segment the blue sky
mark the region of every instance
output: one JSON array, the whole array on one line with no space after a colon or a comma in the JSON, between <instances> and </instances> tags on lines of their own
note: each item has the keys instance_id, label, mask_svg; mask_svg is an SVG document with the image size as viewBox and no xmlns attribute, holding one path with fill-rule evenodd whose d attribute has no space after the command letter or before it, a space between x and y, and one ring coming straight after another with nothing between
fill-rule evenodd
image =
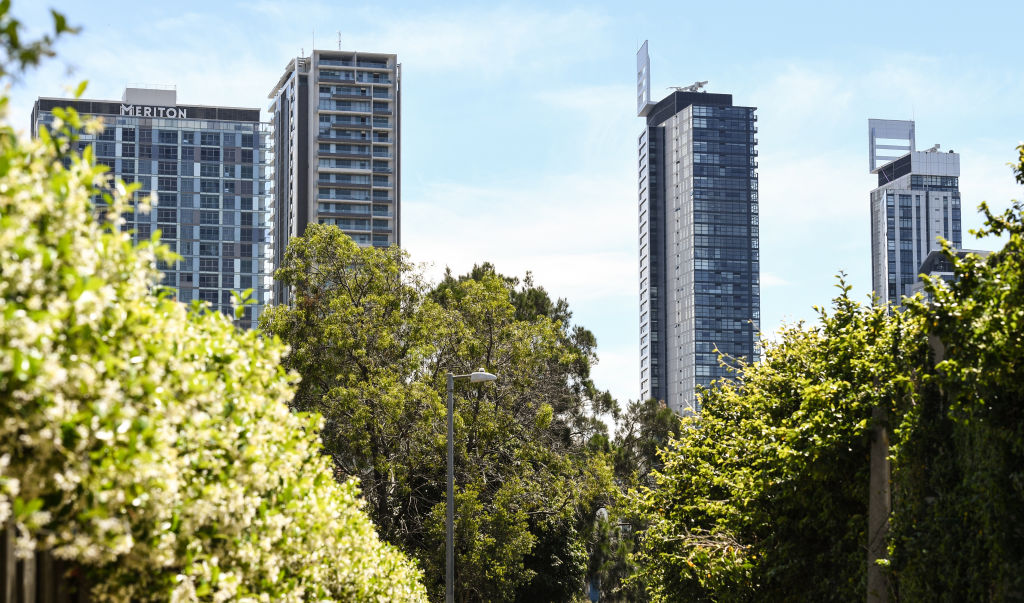
<instances>
[{"instance_id":1,"label":"blue sky","mask_svg":"<svg viewBox=\"0 0 1024 603\"><path fill-rule=\"evenodd\" d=\"M670 2L649 4L601 3L239 2L60 2L51 4L84 30L59 46L59 58L12 86L11 120L25 129L34 98L63 95L66 86L87 78L89 98L119 98L127 83L176 84L179 102L267 108L267 95L289 59L314 46L344 49L398 53L403 68L403 240L405 248L436 277L448 266L458 273L486 260L508 275L533 271L537 283L570 302L576 321L596 332L601 361L594 371L595 381L623 401L638 396L638 305L635 140L644 123L635 114L635 52L646 38L651 48L653 97L661 98L669 87L708 79L708 91L733 94L735 103L758 107L761 221L762 328L773 332L782 322L813 318L812 305L825 305L834 294L834 274L844 269L858 297L870 292L868 193L875 183L867 170L867 118L916 119L919 149L937 143L961 153L965 227L980 224L973 208L983 199L1000 208L1023 193L1006 166L1024 135L1024 70L1019 35L1024 6L1017 2L808 3ZM21 1L13 9L31 28L47 27L45 5ZM965 234L965 246L992 247L995 243L975 243Z\"/></svg>"}]
</instances>

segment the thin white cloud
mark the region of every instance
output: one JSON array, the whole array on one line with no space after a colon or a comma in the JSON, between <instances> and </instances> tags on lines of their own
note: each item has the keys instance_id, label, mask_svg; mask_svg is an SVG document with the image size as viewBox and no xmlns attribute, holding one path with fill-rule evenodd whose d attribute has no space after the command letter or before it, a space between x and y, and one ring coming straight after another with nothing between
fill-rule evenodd
<instances>
[{"instance_id":1,"label":"thin white cloud","mask_svg":"<svg viewBox=\"0 0 1024 603\"><path fill-rule=\"evenodd\" d=\"M534 74L548 72L584 58L576 49L594 42L608 21L601 14L587 10L547 11L521 7L497 6L457 11L440 10L383 21L382 29L374 31L342 32L344 47L370 51L398 52L404 63L415 64L416 69L422 72L454 71L492 77L514 71Z\"/></svg>"},{"instance_id":2,"label":"thin white cloud","mask_svg":"<svg viewBox=\"0 0 1024 603\"><path fill-rule=\"evenodd\" d=\"M780 287L790 285L790 282L770 272L766 272L762 271L760 274L760 283L762 287Z\"/></svg>"}]
</instances>

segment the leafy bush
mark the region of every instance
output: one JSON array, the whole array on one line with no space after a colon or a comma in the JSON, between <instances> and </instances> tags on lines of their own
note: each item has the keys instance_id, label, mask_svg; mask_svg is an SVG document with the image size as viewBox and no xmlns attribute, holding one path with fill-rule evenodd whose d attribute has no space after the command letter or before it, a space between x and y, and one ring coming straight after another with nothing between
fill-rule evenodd
<instances>
[{"instance_id":1,"label":"leafy bush","mask_svg":"<svg viewBox=\"0 0 1024 603\"><path fill-rule=\"evenodd\" d=\"M356 482L336 483L318 440L320 417L289 412L294 380L278 365L285 346L254 332L238 332L227 318L197 306L190 308L152 290L158 276L154 260L171 258L155 239L136 248L119 227L128 202L123 184L106 194L109 224L97 223L91 198L111 188L103 169L71 153L68 133L86 126L70 111L54 125L66 133L31 143L19 142L10 127L0 129L0 489L0 519L16 526L21 553L44 546L88 569L95 596L104 600L408 600L424 598L419 571L394 549L380 541L362 509Z\"/></svg>"},{"instance_id":2,"label":"leafy bush","mask_svg":"<svg viewBox=\"0 0 1024 603\"><path fill-rule=\"evenodd\" d=\"M777 342L766 342L763 362L745 366L735 381L704 392L700 417L684 418L685 427L663 452L664 468L654 473L656 485L639 490L635 504L650 523L640 538L638 578L654 601L722 600L849 600L863 598L868 496L868 431L873 407L904 397L909 386L900 371L913 359L926 359L916 323L888 316L884 309L864 306L849 298L849 287L842 283L831 313L819 309L820 326L793 325L783 329Z\"/></svg>"}]
</instances>

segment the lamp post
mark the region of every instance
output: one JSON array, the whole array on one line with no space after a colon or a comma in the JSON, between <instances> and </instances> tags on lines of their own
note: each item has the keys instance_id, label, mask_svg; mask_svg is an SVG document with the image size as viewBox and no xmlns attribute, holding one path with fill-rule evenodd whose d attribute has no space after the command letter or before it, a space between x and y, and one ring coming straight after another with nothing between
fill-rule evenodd
<instances>
[{"instance_id":1,"label":"lamp post","mask_svg":"<svg viewBox=\"0 0 1024 603\"><path fill-rule=\"evenodd\" d=\"M446 603L454 603L454 461L453 392L455 379L467 379L472 383L480 383L496 380L496 376L486 372L482 368L472 373L461 375L447 374L447 488L446 573Z\"/></svg>"}]
</instances>

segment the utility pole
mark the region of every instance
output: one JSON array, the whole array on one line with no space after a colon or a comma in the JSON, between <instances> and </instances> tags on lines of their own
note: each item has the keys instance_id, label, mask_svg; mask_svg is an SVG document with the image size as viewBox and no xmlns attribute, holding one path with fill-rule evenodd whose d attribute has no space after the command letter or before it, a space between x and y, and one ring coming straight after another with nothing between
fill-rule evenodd
<instances>
[{"instance_id":1,"label":"utility pole","mask_svg":"<svg viewBox=\"0 0 1024 603\"><path fill-rule=\"evenodd\" d=\"M872 425L870 435L870 466L869 487L867 573L867 603L886 603L888 599L889 585L889 576L887 568L878 565L876 561L887 557L887 543L888 521L891 507L890 484L889 441L886 409L879 402L872 410Z\"/></svg>"}]
</instances>

